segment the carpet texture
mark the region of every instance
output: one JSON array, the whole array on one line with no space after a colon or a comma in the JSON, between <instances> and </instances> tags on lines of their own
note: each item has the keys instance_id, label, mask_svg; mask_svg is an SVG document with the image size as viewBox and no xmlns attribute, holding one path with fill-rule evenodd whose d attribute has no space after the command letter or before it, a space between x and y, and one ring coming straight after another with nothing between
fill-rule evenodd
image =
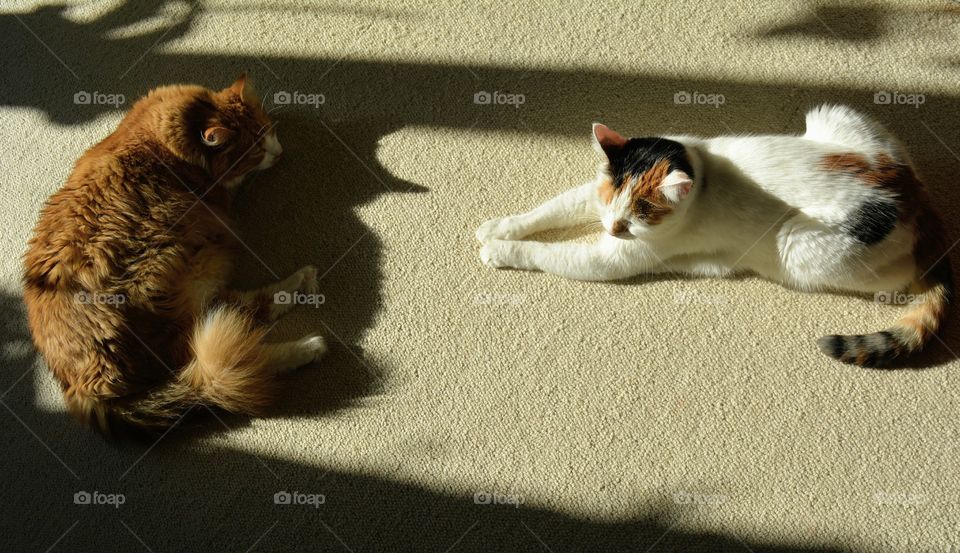
<instances>
[{"instance_id":1,"label":"carpet texture","mask_svg":"<svg viewBox=\"0 0 960 553\"><path fill-rule=\"evenodd\" d=\"M546 275L482 268L473 231L485 219L524 210L591 177L596 161L589 145L590 122L601 121L628 135L802 132L804 111L820 102L848 103L881 119L907 143L954 237L958 237L960 142L960 7L957 3L637 2L320 2L175 2L139 1L60 6L6 1L0 11L0 160L0 285L3 307L0 388L1 548L5 551L905 551L960 551L958 324L953 324L910 371L882 372L842 366L819 354L814 342L821 335L882 330L900 313L869 298L798 293L752 277L724 280L663 277L618 283L578 283ZM247 69L279 120L285 160L247 183L237 199L237 230L246 245L235 282L239 288L264 285L309 263L320 267L323 306L298 310L276 329L278 339L321 331L333 346L328 358L292 377L275 417L253 421L204 413L152 444L114 445L84 431L64 414L56 387L28 343L19 285L20 257L43 201L62 184L78 155L111 131L131 102L154 86L180 81L223 87ZM554 239L592 239L589 233L569 232Z\"/></svg>"}]
</instances>

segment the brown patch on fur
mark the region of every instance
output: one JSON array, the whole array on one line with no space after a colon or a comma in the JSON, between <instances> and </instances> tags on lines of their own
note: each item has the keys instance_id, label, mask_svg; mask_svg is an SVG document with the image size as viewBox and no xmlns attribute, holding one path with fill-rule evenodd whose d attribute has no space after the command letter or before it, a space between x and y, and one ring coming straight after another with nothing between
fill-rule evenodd
<instances>
[{"instance_id":1,"label":"brown patch on fur","mask_svg":"<svg viewBox=\"0 0 960 553\"><path fill-rule=\"evenodd\" d=\"M609 205L617 194L617 190L614 186L612 179L606 178L601 181L598 187L598 193L601 200L604 204Z\"/></svg>"},{"instance_id":2,"label":"brown patch on fur","mask_svg":"<svg viewBox=\"0 0 960 553\"><path fill-rule=\"evenodd\" d=\"M642 219L649 225L655 225L661 222L662 218L672 212L672 208L659 187L670 171L670 163L666 160L662 160L639 176L631 192L632 209L636 216Z\"/></svg>"},{"instance_id":3,"label":"brown patch on fur","mask_svg":"<svg viewBox=\"0 0 960 553\"><path fill-rule=\"evenodd\" d=\"M840 154L832 154L824 156L821 160L820 165L821 168L828 171L837 171L849 173L863 174L869 171L871 166L865 157L856 153L844 153Z\"/></svg>"},{"instance_id":4,"label":"brown patch on fur","mask_svg":"<svg viewBox=\"0 0 960 553\"><path fill-rule=\"evenodd\" d=\"M241 81L218 93L198 86L172 86L156 89L135 104L113 133L85 153L77 162L64 187L50 198L42 211L25 257L24 294L33 340L62 387L67 407L78 419L109 434L114 426L163 427L173 423L197 400L241 412L260 412L269 391L265 382L249 377L258 363L238 353L249 352L261 334L237 321L209 329L201 322L227 281L237 243L228 225L229 196L219 183L253 169L264 157L259 142L269 120L258 104L244 101L249 92ZM233 131L228 142L213 149L202 144L203 131L212 126L224 126ZM237 347L232 353L213 343L218 341ZM240 367L238 375L217 373ZM186 367L205 378L193 377Z\"/></svg>"},{"instance_id":5,"label":"brown patch on fur","mask_svg":"<svg viewBox=\"0 0 960 553\"><path fill-rule=\"evenodd\" d=\"M661 160L652 167L637 177L629 173L622 176L620 180L619 186L614 186L612 179L607 178L602 181L597 189L602 203L609 205L618 194L625 190L630 190L631 209L635 215L650 225L658 224L664 216L673 210L659 188L660 184L670 171L670 163L666 160Z\"/></svg>"},{"instance_id":6,"label":"brown patch on fur","mask_svg":"<svg viewBox=\"0 0 960 553\"><path fill-rule=\"evenodd\" d=\"M626 222L622 220L617 220L613 225L610 232L613 235L618 235L627 232L628 226Z\"/></svg>"},{"instance_id":7,"label":"brown patch on fur","mask_svg":"<svg viewBox=\"0 0 960 553\"><path fill-rule=\"evenodd\" d=\"M857 153L828 154L821 159L820 166L823 170L843 172L856 176L866 185L873 188L880 188L896 194L900 211L901 220L906 220L917 213L923 202L921 195L923 188L910 166L896 162L892 157L884 153L878 154L872 163L862 155Z\"/></svg>"}]
</instances>

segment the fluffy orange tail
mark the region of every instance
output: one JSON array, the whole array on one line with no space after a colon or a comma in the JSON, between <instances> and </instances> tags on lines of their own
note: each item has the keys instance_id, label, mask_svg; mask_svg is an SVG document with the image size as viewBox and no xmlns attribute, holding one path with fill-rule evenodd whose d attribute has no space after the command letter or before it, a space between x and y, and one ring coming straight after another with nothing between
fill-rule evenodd
<instances>
[{"instance_id":1,"label":"fluffy orange tail","mask_svg":"<svg viewBox=\"0 0 960 553\"><path fill-rule=\"evenodd\" d=\"M261 343L267 330L258 326L245 314L234 309L219 307L209 312L197 323L190 341L193 358L181 371L163 385L136 397L129 397L103 402L66 392L67 404L73 414L108 435L114 434L124 429L161 430L178 423L190 409L200 405L216 407L229 412L260 416L274 400L277 390L275 375L268 368Z\"/></svg>"}]
</instances>

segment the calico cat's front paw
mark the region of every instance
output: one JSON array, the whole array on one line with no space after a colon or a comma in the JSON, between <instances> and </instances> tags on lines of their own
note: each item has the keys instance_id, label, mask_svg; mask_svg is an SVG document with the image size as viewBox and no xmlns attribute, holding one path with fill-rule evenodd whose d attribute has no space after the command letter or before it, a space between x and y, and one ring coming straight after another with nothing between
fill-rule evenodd
<instances>
[{"instance_id":1,"label":"calico cat's front paw","mask_svg":"<svg viewBox=\"0 0 960 553\"><path fill-rule=\"evenodd\" d=\"M496 268L512 267L515 266L513 258L513 250L511 242L499 240L490 240L483 245L480 252L480 258L483 264L489 267Z\"/></svg>"},{"instance_id":2,"label":"calico cat's front paw","mask_svg":"<svg viewBox=\"0 0 960 553\"><path fill-rule=\"evenodd\" d=\"M523 238L522 228L516 222L514 217L505 217L487 220L478 228L475 234L477 238L480 242L485 244L492 240L509 240Z\"/></svg>"}]
</instances>

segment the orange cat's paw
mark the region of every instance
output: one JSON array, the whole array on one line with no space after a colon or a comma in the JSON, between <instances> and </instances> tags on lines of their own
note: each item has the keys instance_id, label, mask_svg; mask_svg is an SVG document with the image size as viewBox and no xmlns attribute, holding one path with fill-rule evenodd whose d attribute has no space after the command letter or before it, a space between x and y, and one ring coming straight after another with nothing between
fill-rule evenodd
<instances>
[{"instance_id":1,"label":"orange cat's paw","mask_svg":"<svg viewBox=\"0 0 960 553\"><path fill-rule=\"evenodd\" d=\"M318 360L324 356L328 350L327 344L324 338L318 334L301 339L300 343L312 353L314 361Z\"/></svg>"},{"instance_id":2,"label":"orange cat's paw","mask_svg":"<svg viewBox=\"0 0 960 553\"><path fill-rule=\"evenodd\" d=\"M298 289L305 293L314 293L318 290L317 277L318 270L312 264L299 269L298 274L302 279Z\"/></svg>"}]
</instances>

